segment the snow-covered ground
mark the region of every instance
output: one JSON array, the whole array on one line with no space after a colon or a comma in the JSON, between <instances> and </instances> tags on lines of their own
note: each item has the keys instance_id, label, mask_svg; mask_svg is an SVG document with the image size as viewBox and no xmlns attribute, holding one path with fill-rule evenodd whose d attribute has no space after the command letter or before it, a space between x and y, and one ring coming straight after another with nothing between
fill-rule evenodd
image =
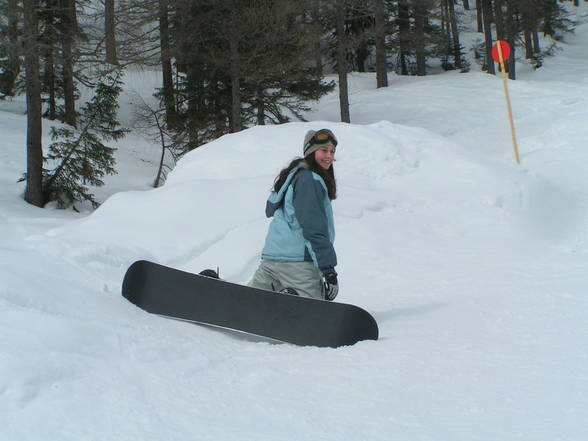
<instances>
[{"instance_id":1,"label":"snow-covered ground","mask_svg":"<svg viewBox=\"0 0 588 441\"><path fill-rule=\"evenodd\" d=\"M287 440L582 441L588 438L588 274L588 24L581 24L559 54L538 71L521 68L519 81L509 83L522 162L515 165L501 79L481 73L453 73L421 78L390 77L390 88L376 90L373 74L352 75L351 124L339 123L337 92L325 97L308 117L312 122L257 127L219 139L183 157L163 188L151 189L159 150L134 134L118 144L118 174L96 193L105 203L93 213L38 209L22 202L23 183L15 183L25 168L25 120L18 103L2 103L0 114L0 393L0 441L48 440L147 441L174 440ZM264 203L276 173L301 151L305 131L325 126L339 137L336 168L340 196L334 203L341 289L338 301L356 304L370 311L379 323L381 339L338 349L323 349L262 342L222 331L148 315L120 296L122 274L133 260L147 259L190 271L220 266L223 278L244 284L256 268L268 223L264 216ZM132 76L127 87L140 90L158 82L156 75L143 73ZM122 118L130 121L131 93L123 101ZM583 21L588 7L582 2Z\"/></svg>"}]
</instances>

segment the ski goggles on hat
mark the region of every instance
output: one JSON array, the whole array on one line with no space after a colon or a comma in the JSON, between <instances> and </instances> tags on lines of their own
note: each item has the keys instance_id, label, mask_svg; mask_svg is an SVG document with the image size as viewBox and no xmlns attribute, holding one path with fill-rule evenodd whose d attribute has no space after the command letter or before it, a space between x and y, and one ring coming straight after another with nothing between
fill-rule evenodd
<instances>
[{"instance_id":1,"label":"ski goggles on hat","mask_svg":"<svg viewBox=\"0 0 588 441\"><path fill-rule=\"evenodd\" d=\"M322 129L317 131L309 141L309 144L325 144L331 142L335 146L337 146L338 142L335 136L330 130L326 129Z\"/></svg>"}]
</instances>

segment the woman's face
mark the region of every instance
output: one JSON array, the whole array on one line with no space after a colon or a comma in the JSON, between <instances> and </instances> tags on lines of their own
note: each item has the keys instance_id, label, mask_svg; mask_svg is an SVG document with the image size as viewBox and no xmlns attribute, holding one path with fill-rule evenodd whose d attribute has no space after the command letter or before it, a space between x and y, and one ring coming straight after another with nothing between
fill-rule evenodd
<instances>
[{"instance_id":1,"label":"woman's face","mask_svg":"<svg viewBox=\"0 0 588 441\"><path fill-rule=\"evenodd\" d=\"M334 161L335 147L331 144L326 144L320 147L315 153L315 160L323 169L328 170L331 166Z\"/></svg>"}]
</instances>

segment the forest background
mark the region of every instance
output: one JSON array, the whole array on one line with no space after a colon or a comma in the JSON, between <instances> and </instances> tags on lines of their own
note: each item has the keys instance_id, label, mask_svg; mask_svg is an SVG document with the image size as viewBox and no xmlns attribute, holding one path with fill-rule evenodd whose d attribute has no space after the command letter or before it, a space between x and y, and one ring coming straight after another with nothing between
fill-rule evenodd
<instances>
[{"instance_id":1,"label":"forest background","mask_svg":"<svg viewBox=\"0 0 588 441\"><path fill-rule=\"evenodd\" d=\"M497 70L490 53L495 40L507 40L517 55L509 58L507 69L509 78L515 80L517 60L525 61L540 69L545 56L554 54L555 43L542 48L542 35L557 41L573 30L574 24L567 16L561 0L227 0L4 0L0 1L0 99L25 93L27 113L27 152L25 201L41 207L51 202L64 209L82 201L98 206L88 186L101 186L105 175L116 173L114 149L106 144L124 137L129 129L117 122L117 108L124 70L135 68L158 69L161 73L161 87L154 91L160 105L138 103L136 126L162 146L162 156L154 186L163 184L167 171L183 154L225 134L256 125L285 123L293 119L303 120L310 102L318 100L336 86L325 80L325 73L337 73L341 122L351 122L347 73L374 71L377 87L388 87L388 73L423 76L440 69L466 72L475 67L494 75ZM477 29L485 37L464 48L460 36L462 15L475 9ZM52 127L52 145L42 146L42 120L60 122ZM83 104L79 99L81 87L94 89L93 97ZM470 64L467 52L472 52L479 67ZM581 0L571 0L575 7Z\"/></svg>"}]
</instances>

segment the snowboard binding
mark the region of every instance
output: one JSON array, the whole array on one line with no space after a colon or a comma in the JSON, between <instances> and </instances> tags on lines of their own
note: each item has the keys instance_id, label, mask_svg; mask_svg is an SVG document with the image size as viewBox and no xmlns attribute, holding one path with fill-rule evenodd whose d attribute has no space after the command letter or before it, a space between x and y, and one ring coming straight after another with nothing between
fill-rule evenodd
<instances>
[{"instance_id":1,"label":"snowboard binding","mask_svg":"<svg viewBox=\"0 0 588 441\"><path fill-rule=\"evenodd\" d=\"M219 274L219 272L218 267L216 271L212 269L206 269L200 272L199 275L200 275L216 279L220 279Z\"/></svg>"},{"instance_id":2,"label":"snowboard binding","mask_svg":"<svg viewBox=\"0 0 588 441\"><path fill-rule=\"evenodd\" d=\"M295 289L294 288L286 287L279 291L279 293L284 294L293 295L298 296L299 295Z\"/></svg>"}]
</instances>

